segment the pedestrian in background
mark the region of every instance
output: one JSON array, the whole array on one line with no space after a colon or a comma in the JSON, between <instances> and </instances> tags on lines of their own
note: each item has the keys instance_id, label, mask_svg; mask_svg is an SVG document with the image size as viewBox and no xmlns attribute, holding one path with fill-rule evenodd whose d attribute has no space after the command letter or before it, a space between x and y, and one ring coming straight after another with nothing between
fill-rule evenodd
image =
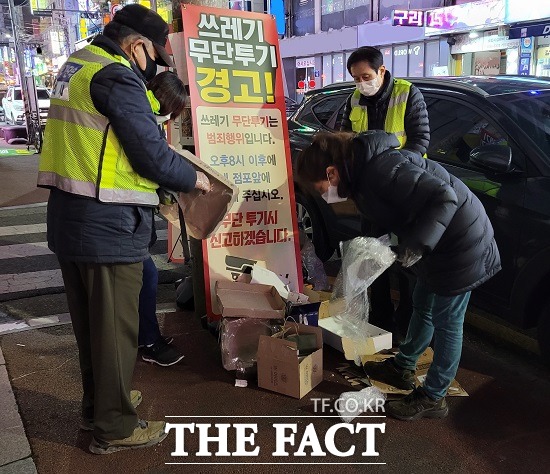
<instances>
[{"instance_id":1,"label":"pedestrian in background","mask_svg":"<svg viewBox=\"0 0 550 474\"><path fill-rule=\"evenodd\" d=\"M436 163L408 150L398 150L400 143L395 135L380 131L370 131L355 136L349 133L319 133L297 159L296 171L299 182L327 198L332 195L350 198L369 221L394 233L399 237L398 261L416 274L417 282L413 292L413 312L405 342L401 344L397 355L382 362L369 362L364 365L366 373L375 379L412 392L403 399L386 403L386 412L399 419L408 420L445 417L449 411L444 397L456 374L461 356L464 318L471 291L489 279L501 269L500 258L492 226L481 203L465 184ZM431 342L434 337L434 357L423 385L415 389L415 372L417 360Z\"/></svg>"},{"instance_id":2,"label":"pedestrian in background","mask_svg":"<svg viewBox=\"0 0 550 474\"><path fill-rule=\"evenodd\" d=\"M171 366L181 361L185 356L178 350L172 346L173 338L169 336L163 336L160 330L156 313L157 305L158 277L158 270L152 258L148 257L143 263L143 283L139 298L139 324L138 345L143 360L164 367ZM185 86L175 73L167 70L156 75L147 85L147 96L152 110L155 115L161 136L165 137L163 126L167 121L178 117L184 111L188 98ZM151 247L157 240L155 225L153 220Z\"/></svg>"},{"instance_id":3,"label":"pedestrian in background","mask_svg":"<svg viewBox=\"0 0 550 474\"><path fill-rule=\"evenodd\" d=\"M130 391L138 344L138 304L143 276L143 263L149 256L154 209L158 203L158 185L186 193L197 187L206 191L210 188L207 178L199 173L169 146L160 134L146 94L145 83L156 75L158 65L174 67L165 47L169 26L158 14L138 4L130 4L121 9L91 44L72 54L59 72L54 86L39 168L38 186L51 188L47 213L48 246L57 255L63 276L68 303L78 348L83 387L82 414L84 419L93 425L93 437L89 448L92 453L107 454L119 450L153 445L165 438L165 423L139 420L134 406L142 399Z\"/></svg>"},{"instance_id":4,"label":"pedestrian in background","mask_svg":"<svg viewBox=\"0 0 550 474\"><path fill-rule=\"evenodd\" d=\"M429 120L425 102L421 92L409 81L393 78L383 63L383 54L376 48L364 45L352 53L347 62L347 70L356 83L356 90L348 97L345 107L340 131L364 132L368 130L382 130L395 134L399 141L399 147L422 155L426 153L430 138ZM393 332L394 307L392 303L389 272L385 271L371 286L371 306L370 323ZM395 315L395 321L401 331L405 332L412 310L408 278L402 273L399 277L400 302ZM374 226L372 222L367 222L370 227L369 235L377 237L387 233L387 229Z\"/></svg>"}]
</instances>

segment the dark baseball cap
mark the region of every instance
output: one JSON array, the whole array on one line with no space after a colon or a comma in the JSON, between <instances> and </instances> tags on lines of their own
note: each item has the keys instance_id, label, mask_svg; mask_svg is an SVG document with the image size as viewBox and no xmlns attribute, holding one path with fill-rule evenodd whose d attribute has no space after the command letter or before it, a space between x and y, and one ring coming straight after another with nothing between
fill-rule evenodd
<instances>
[{"instance_id":1,"label":"dark baseball cap","mask_svg":"<svg viewBox=\"0 0 550 474\"><path fill-rule=\"evenodd\" d=\"M174 67L174 63L165 49L168 36L168 24L154 11L140 4L128 4L114 14L113 21L128 27L152 41L154 47L158 54L156 61L157 64L170 67Z\"/></svg>"}]
</instances>

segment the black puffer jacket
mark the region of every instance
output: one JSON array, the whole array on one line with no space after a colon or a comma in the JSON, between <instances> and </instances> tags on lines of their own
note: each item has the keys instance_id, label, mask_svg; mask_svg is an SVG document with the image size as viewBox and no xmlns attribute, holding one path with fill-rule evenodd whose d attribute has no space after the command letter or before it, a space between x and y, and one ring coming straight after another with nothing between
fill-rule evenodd
<instances>
[{"instance_id":1,"label":"black puffer jacket","mask_svg":"<svg viewBox=\"0 0 550 474\"><path fill-rule=\"evenodd\" d=\"M420 253L424 256L412 269L420 280L435 293L441 295L457 295L473 289L487 280L500 270L500 258L492 226L480 201L460 180L450 174L438 164L409 151L392 149L400 145L394 135L379 131L375 131L357 135L353 142L354 160L348 176L352 185L352 197L362 214L379 226L388 229L399 237L400 246Z\"/></svg>"},{"instance_id":2,"label":"black puffer jacket","mask_svg":"<svg viewBox=\"0 0 550 474\"><path fill-rule=\"evenodd\" d=\"M430 135L429 120L425 102L422 93L412 84L406 107L405 124L405 130L407 138L406 145L402 148L416 152L421 155L425 154L429 145ZM389 101L393 89L394 83L393 79L389 71L386 71L383 87L374 96L368 97L361 95L359 103L367 108L369 130L384 130ZM347 99L341 126L341 131L352 131L352 126L349 118L351 110L351 94Z\"/></svg>"},{"instance_id":3,"label":"black puffer jacket","mask_svg":"<svg viewBox=\"0 0 550 474\"><path fill-rule=\"evenodd\" d=\"M153 207L101 203L97 200L52 189L48 203L47 224L48 246L59 258L72 261L96 263L133 263L145 260L148 256L153 229ZM112 64L97 72L90 84L91 97L97 110L107 117L133 168L138 174L168 189L186 192L194 188L196 181L196 173L193 167L177 153L171 149L160 133L144 89L144 79L139 70L118 64ZM112 53L127 57L120 47L100 34L92 43ZM61 158L64 147L70 147L71 143L56 143Z\"/></svg>"}]
</instances>

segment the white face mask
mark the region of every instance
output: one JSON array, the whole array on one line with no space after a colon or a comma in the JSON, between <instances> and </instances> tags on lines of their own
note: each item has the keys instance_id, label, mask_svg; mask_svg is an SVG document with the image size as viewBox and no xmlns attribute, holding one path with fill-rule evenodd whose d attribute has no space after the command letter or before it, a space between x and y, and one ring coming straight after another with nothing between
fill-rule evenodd
<instances>
[{"instance_id":1,"label":"white face mask","mask_svg":"<svg viewBox=\"0 0 550 474\"><path fill-rule=\"evenodd\" d=\"M356 87L363 96L369 97L375 95L379 90L381 86L380 79L378 75L376 78L370 81L363 81L356 83Z\"/></svg>"},{"instance_id":2,"label":"white face mask","mask_svg":"<svg viewBox=\"0 0 550 474\"><path fill-rule=\"evenodd\" d=\"M347 201L347 198L343 198L338 195L337 186L334 186L329 184L329 186L327 192L323 193L321 197L329 204L332 204Z\"/></svg>"},{"instance_id":3,"label":"white face mask","mask_svg":"<svg viewBox=\"0 0 550 474\"><path fill-rule=\"evenodd\" d=\"M171 114L169 114L162 116L158 115L156 116L157 124L160 125L164 123L170 119Z\"/></svg>"}]
</instances>

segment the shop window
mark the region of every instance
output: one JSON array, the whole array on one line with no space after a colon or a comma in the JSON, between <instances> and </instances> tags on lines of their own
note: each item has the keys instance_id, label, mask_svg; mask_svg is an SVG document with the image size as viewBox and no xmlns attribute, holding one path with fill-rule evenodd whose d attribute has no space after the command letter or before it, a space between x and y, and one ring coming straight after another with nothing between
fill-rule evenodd
<instances>
[{"instance_id":1,"label":"shop window","mask_svg":"<svg viewBox=\"0 0 550 474\"><path fill-rule=\"evenodd\" d=\"M403 45L398 45L394 46L393 51L393 67L391 71L394 77L406 77L408 74L408 45L407 44Z\"/></svg>"},{"instance_id":2,"label":"shop window","mask_svg":"<svg viewBox=\"0 0 550 474\"><path fill-rule=\"evenodd\" d=\"M464 164L468 163L470 158L470 152L475 148L482 145L495 144L508 145L509 141L507 136L496 126L478 112L471 108L457 102L441 99L427 98L427 104L430 121L431 137L428 156L439 161Z\"/></svg>"},{"instance_id":3,"label":"shop window","mask_svg":"<svg viewBox=\"0 0 550 474\"><path fill-rule=\"evenodd\" d=\"M386 48L379 48L383 56L383 63L387 69L391 72L392 72L393 60L392 50L391 46Z\"/></svg>"},{"instance_id":4,"label":"shop window","mask_svg":"<svg viewBox=\"0 0 550 474\"><path fill-rule=\"evenodd\" d=\"M303 36L307 33L311 34L315 33L314 16L314 0L292 0L292 6L294 14L293 23L293 35L298 36Z\"/></svg>"},{"instance_id":5,"label":"shop window","mask_svg":"<svg viewBox=\"0 0 550 474\"><path fill-rule=\"evenodd\" d=\"M332 56L330 55L324 55L323 58L323 63L322 82L322 86L324 86L328 85L332 83Z\"/></svg>"},{"instance_id":6,"label":"shop window","mask_svg":"<svg viewBox=\"0 0 550 474\"><path fill-rule=\"evenodd\" d=\"M379 20L387 20L392 18L392 11L397 9L398 10L405 10L409 9L409 0L380 0L379 9Z\"/></svg>"},{"instance_id":7,"label":"shop window","mask_svg":"<svg viewBox=\"0 0 550 474\"><path fill-rule=\"evenodd\" d=\"M425 53L424 43L413 43L409 45L408 52L408 77L420 77L424 76L424 51Z\"/></svg>"},{"instance_id":8,"label":"shop window","mask_svg":"<svg viewBox=\"0 0 550 474\"><path fill-rule=\"evenodd\" d=\"M409 9L427 9L440 8L445 6L445 0L409 0Z\"/></svg>"},{"instance_id":9,"label":"shop window","mask_svg":"<svg viewBox=\"0 0 550 474\"><path fill-rule=\"evenodd\" d=\"M371 21L372 18L371 13L371 0L345 0L344 17L344 26L355 26L363 24L368 21Z\"/></svg>"},{"instance_id":10,"label":"shop window","mask_svg":"<svg viewBox=\"0 0 550 474\"><path fill-rule=\"evenodd\" d=\"M425 44L425 76L434 76L434 68L439 67L440 65L440 54L439 41L430 41Z\"/></svg>"},{"instance_id":11,"label":"shop window","mask_svg":"<svg viewBox=\"0 0 550 474\"><path fill-rule=\"evenodd\" d=\"M344 82L344 71L345 67L344 60L344 53L333 54L333 82Z\"/></svg>"},{"instance_id":12,"label":"shop window","mask_svg":"<svg viewBox=\"0 0 550 474\"><path fill-rule=\"evenodd\" d=\"M344 0L322 0L321 5L321 27L322 31L327 31L332 28L333 29L341 29L344 25L344 12L345 4Z\"/></svg>"}]
</instances>

